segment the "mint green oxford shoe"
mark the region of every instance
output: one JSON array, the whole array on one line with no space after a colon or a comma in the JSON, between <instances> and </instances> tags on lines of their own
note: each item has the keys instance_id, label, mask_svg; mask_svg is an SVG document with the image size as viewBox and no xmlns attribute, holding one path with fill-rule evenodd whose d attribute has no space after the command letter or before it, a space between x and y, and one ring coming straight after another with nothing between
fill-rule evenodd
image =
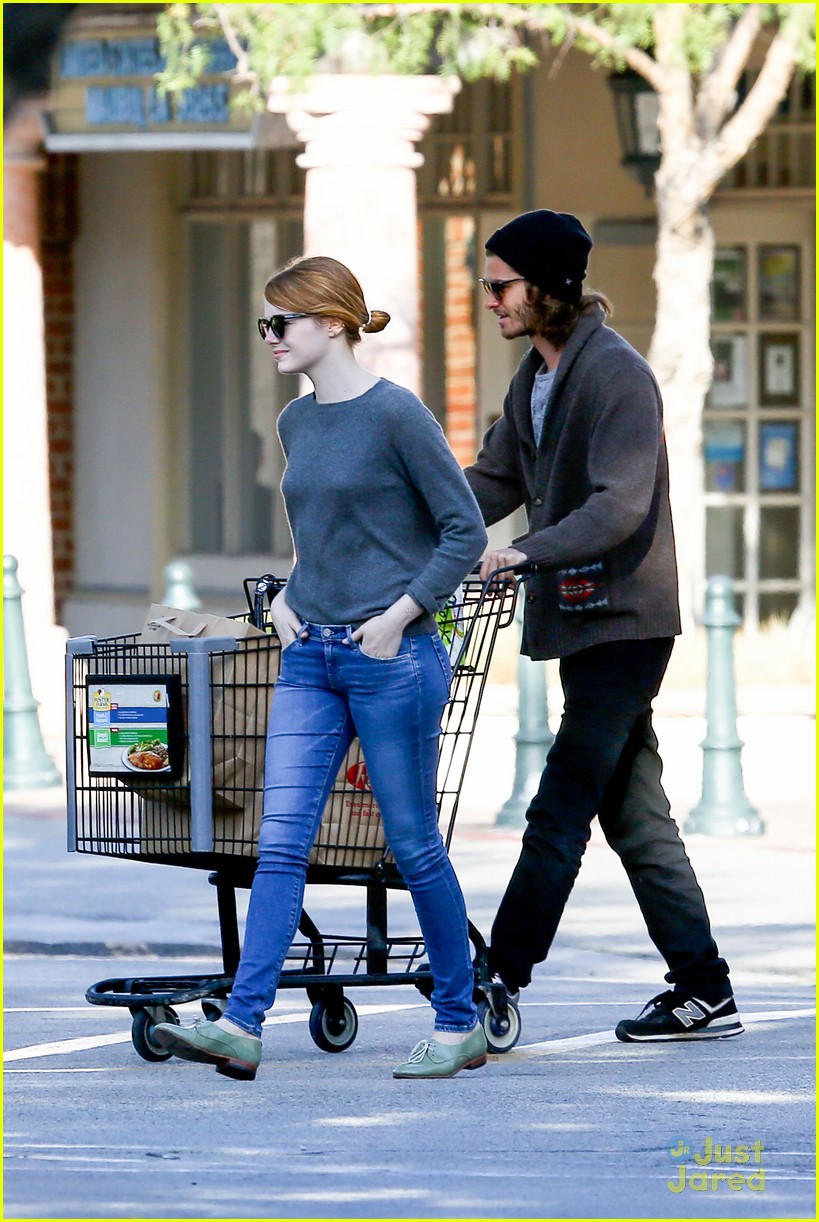
<instances>
[{"instance_id":1,"label":"mint green oxford shoe","mask_svg":"<svg viewBox=\"0 0 819 1222\"><path fill-rule=\"evenodd\" d=\"M235 1079L254 1080L260 1062L262 1046L260 1039L250 1036L244 1036L224 1030L214 1022L201 1021L188 1028L172 1023L159 1023L154 1028L155 1040L165 1049L181 1059L214 1065L219 1073Z\"/></svg>"},{"instance_id":2,"label":"mint green oxford shoe","mask_svg":"<svg viewBox=\"0 0 819 1222\"><path fill-rule=\"evenodd\" d=\"M433 1039L420 1041L412 1050L406 1062L393 1069L393 1077L405 1079L451 1078L463 1069L474 1069L487 1064L487 1041L480 1023L465 1039L457 1044L442 1044Z\"/></svg>"}]
</instances>

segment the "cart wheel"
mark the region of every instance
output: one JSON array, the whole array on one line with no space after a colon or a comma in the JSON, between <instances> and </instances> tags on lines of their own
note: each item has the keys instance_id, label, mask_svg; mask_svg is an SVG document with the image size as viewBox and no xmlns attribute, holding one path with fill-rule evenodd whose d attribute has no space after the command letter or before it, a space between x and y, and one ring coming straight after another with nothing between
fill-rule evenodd
<instances>
[{"instance_id":1,"label":"cart wheel","mask_svg":"<svg viewBox=\"0 0 819 1222\"><path fill-rule=\"evenodd\" d=\"M314 1043L324 1051L333 1053L343 1051L350 1047L356 1038L358 1027L358 1018L355 1008L347 998L343 998L341 1014L332 1011L324 1001L318 1001L312 1006L309 1022L309 1030Z\"/></svg>"},{"instance_id":2,"label":"cart wheel","mask_svg":"<svg viewBox=\"0 0 819 1222\"><path fill-rule=\"evenodd\" d=\"M202 1000L201 1006L203 1014L206 1020L214 1022L221 1018L227 1007L227 1000L220 998L206 998Z\"/></svg>"},{"instance_id":3,"label":"cart wheel","mask_svg":"<svg viewBox=\"0 0 819 1222\"><path fill-rule=\"evenodd\" d=\"M516 1045L521 1033L521 1021L517 1004L507 1000L507 1007L508 1021L502 1020L492 1012L490 1005L487 1001L481 1001L477 1005L479 1020L483 1027L487 1040L488 1050L493 1053L504 1053L509 1051Z\"/></svg>"},{"instance_id":4,"label":"cart wheel","mask_svg":"<svg viewBox=\"0 0 819 1222\"><path fill-rule=\"evenodd\" d=\"M180 1023L177 1013L170 1007L153 1007L139 1009L134 1014L132 1022L132 1042L138 1055L149 1062L160 1062L170 1059L172 1054L157 1043L154 1036L154 1027L159 1022Z\"/></svg>"}]
</instances>

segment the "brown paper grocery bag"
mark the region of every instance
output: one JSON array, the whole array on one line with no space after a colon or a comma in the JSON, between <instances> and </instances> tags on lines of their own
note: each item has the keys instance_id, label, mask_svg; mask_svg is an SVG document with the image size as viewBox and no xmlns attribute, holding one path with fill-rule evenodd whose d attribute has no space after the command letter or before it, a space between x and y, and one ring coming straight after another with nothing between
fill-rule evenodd
<instances>
[{"instance_id":1,"label":"brown paper grocery bag","mask_svg":"<svg viewBox=\"0 0 819 1222\"><path fill-rule=\"evenodd\" d=\"M139 644L164 644L183 637L234 637L241 642L236 654L216 654L212 660L214 818L214 853L229 856L256 856L263 801L264 752L269 711L279 670L280 649L270 647L271 637L244 621L152 604L139 639ZM370 869L383 859L386 847L380 811L371 792L359 741L355 738L339 770L309 860L311 864ZM190 853L190 820L189 791L184 785L161 796L146 795L141 804L141 846L144 852L159 855ZM261 638L263 646L253 644Z\"/></svg>"},{"instance_id":2,"label":"brown paper grocery bag","mask_svg":"<svg viewBox=\"0 0 819 1222\"><path fill-rule=\"evenodd\" d=\"M234 653L216 654L211 662L211 678L213 721L213 767L214 789L227 800L259 785L263 767L263 750L273 686L278 675L280 650L271 646L271 637L244 620L176 609L155 604L151 606L139 640L141 644L161 644L186 637L233 637L241 642L264 641L265 647L242 646ZM236 806L243 806L244 802L237 799Z\"/></svg>"},{"instance_id":3,"label":"brown paper grocery bag","mask_svg":"<svg viewBox=\"0 0 819 1222\"><path fill-rule=\"evenodd\" d=\"M271 637L246 621L153 604L150 608L138 641L140 645L164 645L175 639L206 637L230 637L239 641L237 652L215 654L211 660L212 736L214 804L214 852L247 857L254 854L261 814L265 741L270 705L279 668L280 651ZM142 801L141 840L144 851L164 854L190 851L189 791L184 783L177 791L146 795ZM150 654L143 650L142 664L151 669Z\"/></svg>"},{"instance_id":4,"label":"brown paper grocery bag","mask_svg":"<svg viewBox=\"0 0 819 1222\"><path fill-rule=\"evenodd\" d=\"M309 860L311 864L356 868L372 868L385 857L386 843L381 815L370 786L365 762L362 755L359 740L355 738L342 764L327 803Z\"/></svg>"}]
</instances>

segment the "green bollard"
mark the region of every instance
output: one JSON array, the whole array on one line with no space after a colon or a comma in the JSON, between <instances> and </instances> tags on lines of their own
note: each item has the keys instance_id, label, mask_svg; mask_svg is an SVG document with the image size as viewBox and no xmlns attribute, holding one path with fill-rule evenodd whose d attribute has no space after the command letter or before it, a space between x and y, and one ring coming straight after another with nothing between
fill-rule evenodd
<instances>
[{"instance_id":1,"label":"green bollard","mask_svg":"<svg viewBox=\"0 0 819 1222\"><path fill-rule=\"evenodd\" d=\"M718 836L755 836L764 834L764 823L745 795L740 755L744 743L738 738L733 653L733 634L741 621L735 610L733 584L729 577L713 576L707 583L703 622L707 630L708 671L706 705L706 736L701 745L703 752L703 783L700 801L692 811L685 825L685 833Z\"/></svg>"},{"instance_id":2,"label":"green bollard","mask_svg":"<svg viewBox=\"0 0 819 1222\"><path fill-rule=\"evenodd\" d=\"M3 787L5 791L26 790L55 787L63 782L56 766L45 750L38 717L38 703L33 697L27 653L21 600L23 591L17 578L18 562L14 556L4 555L4 716L3 739L4 750Z\"/></svg>"},{"instance_id":3,"label":"green bollard","mask_svg":"<svg viewBox=\"0 0 819 1222\"><path fill-rule=\"evenodd\" d=\"M181 610L197 611L201 609L202 604L193 587L193 572L191 566L186 561L174 560L165 567L164 574L166 581L166 590L162 600L164 606L177 608Z\"/></svg>"},{"instance_id":4,"label":"green bollard","mask_svg":"<svg viewBox=\"0 0 819 1222\"><path fill-rule=\"evenodd\" d=\"M515 773L512 793L496 816L495 825L521 827L525 825L525 815L532 798L538 790L547 755L554 739L548 725L548 710L545 665L520 654L518 661L518 711L519 727L515 737ZM519 601L515 616L521 631L523 618L522 605Z\"/></svg>"}]
</instances>

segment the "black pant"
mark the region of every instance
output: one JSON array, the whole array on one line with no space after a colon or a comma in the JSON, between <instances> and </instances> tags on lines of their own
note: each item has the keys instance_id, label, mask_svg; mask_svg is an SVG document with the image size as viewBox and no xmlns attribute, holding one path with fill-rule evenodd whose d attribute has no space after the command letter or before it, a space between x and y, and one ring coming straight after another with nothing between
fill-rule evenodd
<instances>
[{"instance_id":1,"label":"black pant","mask_svg":"<svg viewBox=\"0 0 819 1222\"><path fill-rule=\"evenodd\" d=\"M550 751L538 791L529 806L521 853L492 929L491 963L511 990L529 984L533 966L546 958L576 877L596 814L607 840L622 860L652 940L670 968L666 980L712 1002L729 995L728 970L712 936L704 899L674 821L661 782L662 767L651 719L651 703L658 691L673 647L673 639L614 642L593 646L561 659L560 673L566 703L560 728Z\"/></svg>"}]
</instances>

